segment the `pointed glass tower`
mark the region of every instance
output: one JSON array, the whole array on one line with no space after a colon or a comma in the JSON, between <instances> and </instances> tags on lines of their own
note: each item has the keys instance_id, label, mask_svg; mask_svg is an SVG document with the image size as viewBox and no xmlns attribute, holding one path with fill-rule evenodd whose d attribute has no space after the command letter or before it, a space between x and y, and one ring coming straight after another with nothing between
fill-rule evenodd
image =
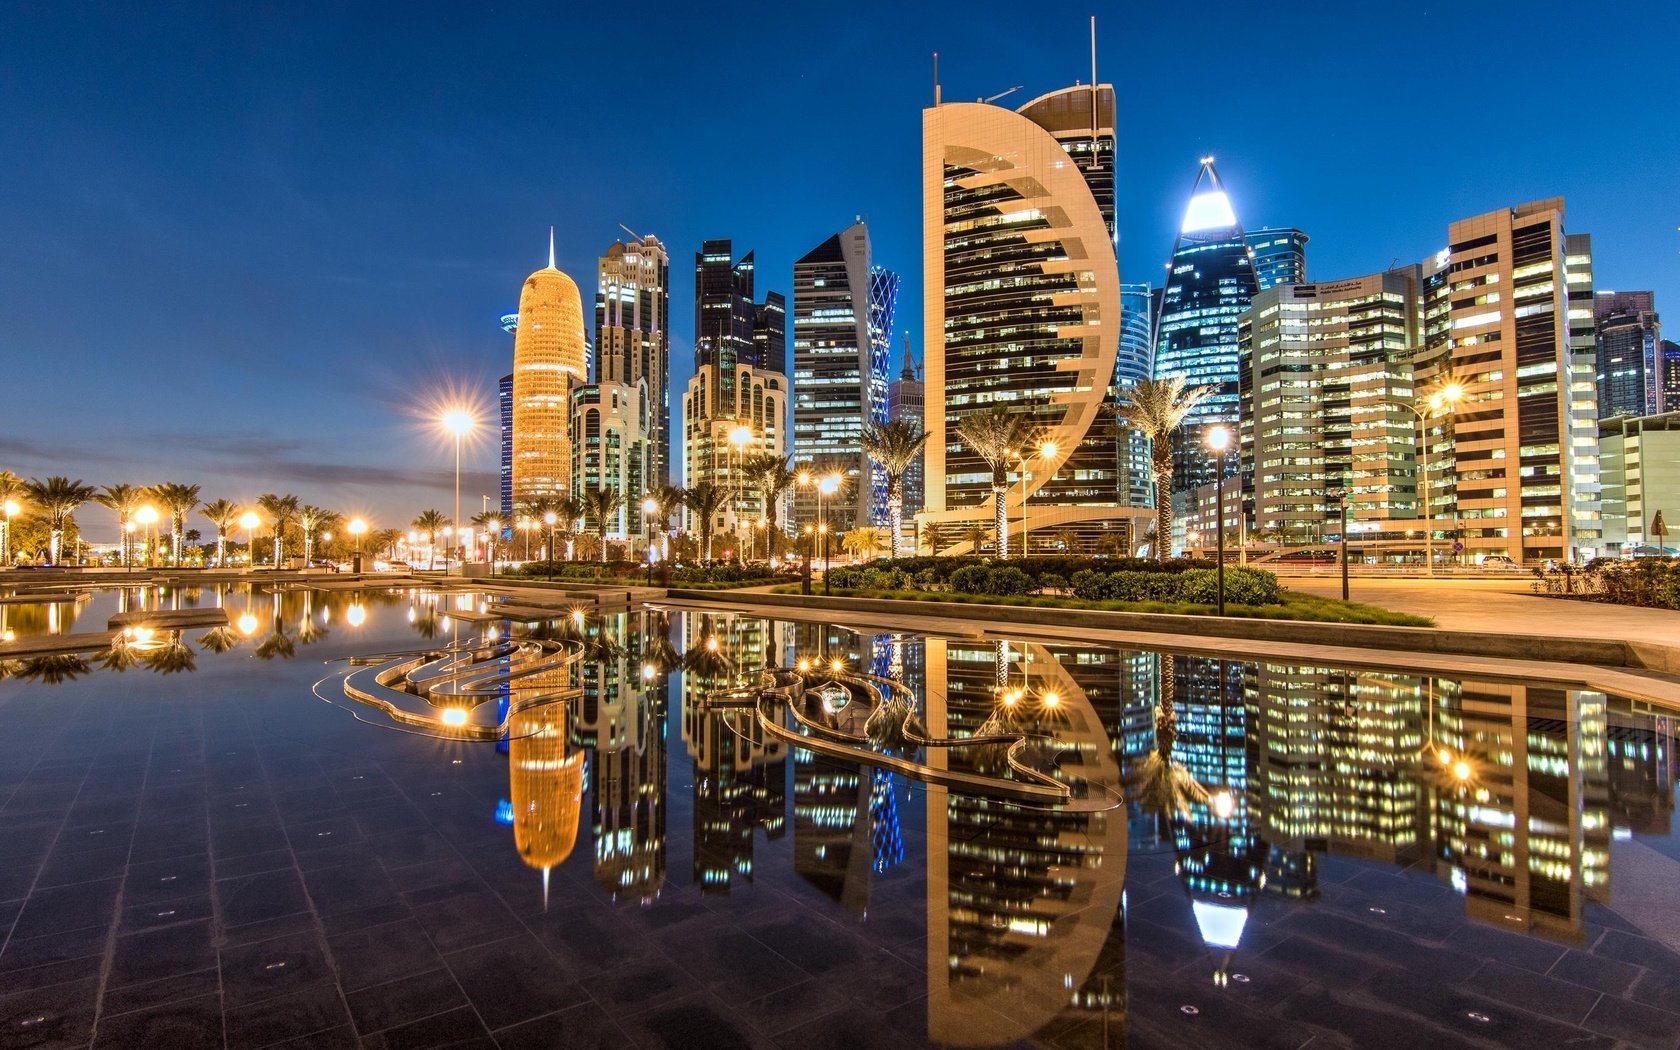
<instances>
[{"instance_id":1,"label":"pointed glass tower","mask_svg":"<svg viewBox=\"0 0 1680 1050\"><path fill-rule=\"evenodd\" d=\"M1239 407L1238 368L1238 319L1249 307L1259 288L1250 248L1210 156L1203 158L1170 261L1158 325L1154 376L1186 375L1188 386L1209 386L1213 393L1196 408L1175 436L1173 451L1173 492L1181 492L1215 480L1214 458L1205 447L1205 432L1221 422L1236 430ZM1238 457L1227 457L1228 471L1234 471Z\"/></svg>"}]
</instances>

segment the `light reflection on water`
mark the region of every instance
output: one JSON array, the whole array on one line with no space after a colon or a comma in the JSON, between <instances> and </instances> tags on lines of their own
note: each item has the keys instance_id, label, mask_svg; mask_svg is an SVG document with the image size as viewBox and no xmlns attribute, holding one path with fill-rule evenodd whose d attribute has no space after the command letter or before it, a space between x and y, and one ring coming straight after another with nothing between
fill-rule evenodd
<instances>
[{"instance_id":1,"label":"light reflection on water","mask_svg":"<svg viewBox=\"0 0 1680 1050\"><path fill-rule=\"evenodd\" d=\"M1673 853L1673 718L1605 693L1549 685L1160 654L1099 646L920 637L740 616L640 611L542 624L533 632L580 643L582 658L524 686L556 701L508 716L506 791L483 820L512 826L507 847L541 878L545 900L556 868L584 870L602 895L654 909L684 893L722 900L767 879L837 921L867 924L871 911L902 914L909 893L925 942L927 1041L983 1047L1024 1039L1059 1045L1123 1045L1129 1008L1128 950L1152 960L1188 943L1199 951L1194 994L1234 994L1248 967L1285 966L1266 953L1303 918L1331 909L1350 938L1360 926L1415 936L1423 952L1460 924L1582 947L1612 901L1612 843L1643 835ZM930 735L984 737L1003 727L1035 738L1042 768L1069 782L1124 794L1123 808L1025 806L908 780L859 761L834 760L775 738L755 718L708 703L715 692L755 681L763 667L840 666L904 684ZM426 593L209 590L123 599L213 603L228 609L233 626L167 638L179 671L243 657L269 660L498 639L510 626L449 615L482 612L483 596ZM1000 749L990 746L918 752L929 766L1009 777ZM837 692L821 704L836 726L860 726L868 713ZM75 678L6 669L28 685ZM81 674L123 667L90 659ZM1624 908L1619 920L1640 927L1640 912ZM1337 953L1365 950L1331 937Z\"/></svg>"}]
</instances>

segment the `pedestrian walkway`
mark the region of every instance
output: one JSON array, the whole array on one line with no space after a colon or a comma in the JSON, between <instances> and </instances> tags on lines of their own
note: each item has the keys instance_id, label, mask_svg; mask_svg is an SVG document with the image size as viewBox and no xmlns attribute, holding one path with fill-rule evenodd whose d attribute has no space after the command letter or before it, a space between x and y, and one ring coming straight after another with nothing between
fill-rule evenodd
<instances>
[{"instance_id":1,"label":"pedestrian walkway","mask_svg":"<svg viewBox=\"0 0 1680 1050\"><path fill-rule=\"evenodd\" d=\"M1464 578L1352 579L1350 599L1392 610L1431 617L1441 629L1561 637L1607 639L1680 645L1680 611L1634 607L1533 594L1531 578L1470 579ZM1323 597L1341 598L1341 582L1338 578L1294 577L1281 581L1291 590Z\"/></svg>"}]
</instances>

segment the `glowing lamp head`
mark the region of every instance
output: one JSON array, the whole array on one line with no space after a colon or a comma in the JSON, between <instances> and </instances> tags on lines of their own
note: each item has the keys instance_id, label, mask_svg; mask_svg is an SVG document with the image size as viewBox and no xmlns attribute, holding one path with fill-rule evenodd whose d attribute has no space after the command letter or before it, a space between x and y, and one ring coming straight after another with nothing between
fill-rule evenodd
<instances>
[{"instance_id":1,"label":"glowing lamp head","mask_svg":"<svg viewBox=\"0 0 1680 1050\"><path fill-rule=\"evenodd\" d=\"M359 536L363 534L367 531L367 524L362 518L353 518L348 525L348 531L353 535Z\"/></svg>"},{"instance_id":2,"label":"glowing lamp head","mask_svg":"<svg viewBox=\"0 0 1680 1050\"><path fill-rule=\"evenodd\" d=\"M158 511L153 507L149 505L144 505L137 511L135 516L137 521L144 525L150 525L154 524L158 521L159 517Z\"/></svg>"},{"instance_id":3,"label":"glowing lamp head","mask_svg":"<svg viewBox=\"0 0 1680 1050\"><path fill-rule=\"evenodd\" d=\"M457 707L449 707L442 710L440 718L443 725L450 727L460 727L467 724L467 712L465 708Z\"/></svg>"},{"instance_id":4,"label":"glowing lamp head","mask_svg":"<svg viewBox=\"0 0 1680 1050\"><path fill-rule=\"evenodd\" d=\"M812 483L813 477L809 471L802 470L796 474L796 483L800 486L807 486Z\"/></svg>"},{"instance_id":5,"label":"glowing lamp head","mask_svg":"<svg viewBox=\"0 0 1680 1050\"><path fill-rule=\"evenodd\" d=\"M580 609L574 609L571 613L571 620L579 627L583 626L585 619L585 613Z\"/></svg>"},{"instance_id":6,"label":"glowing lamp head","mask_svg":"<svg viewBox=\"0 0 1680 1050\"><path fill-rule=\"evenodd\" d=\"M843 671L845 666L844 660L840 659L835 659L831 661L830 668L832 672L839 673Z\"/></svg>"},{"instance_id":7,"label":"glowing lamp head","mask_svg":"<svg viewBox=\"0 0 1680 1050\"><path fill-rule=\"evenodd\" d=\"M719 644L716 637L712 636L707 639L705 645L708 652L714 653L718 651Z\"/></svg>"},{"instance_id":8,"label":"glowing lamp head","mask_svg":"<svg viewBox=\"0 0 1680 1050\"><path fill-rule=\"evenodd\" d=\"M471 432L475 427L475 422L471 414L464 409L452 409L445 412L441 418L442 425L446 431L457 437L461 437Z\"/></svg>"},{"instance_id":9,"label":"glowing lamp head","mask_svg":"<svg viewBox=\"0 0 1680 1050\"><path fill-rule=\"evenodd\" d=\"M1209 430L1206 436L1206 442L1209 448L1217 452L1221 452L1228 448L1230 443L1230 431L1224 426L1215 426Z\"/></svg>"},{"instance_id":10,"label":"glowing lamp head","mask_svg":"<svg viewBox=\"0 0 1680 1050\"><path fill-rule=\"evenodd\" d=\"M729 431L728 438L731 443L740 448L750 444L753 439L753 432L751 428L740 424Z\"/></svg>"},{"instance_id":11,"label":"glowing lamp head","mask_svg":"<svg viewBox=\"0 0 1680 1050\"><path fill-rule=\"evenodd\" d=\"M1454 777L1460 781L1467 781L1471 778L1472 772L1472 768L1469 762L1463 759L1460 759L1453 763L1451 768Z\"/></svg>"},{"instance_id":12,"label":"glowing lamp head","mask_svg":"<svg viewBox=\"0 0 1680 1050\"><path fill-rule=\"evenodd\" d=\"M1044 707L1049 709L1053 709L1059 706L1060 698L1058 693L1051 691L1043 694L1041 698L1041 702Z\"/></svg>"},{"instance_id":13,"label":"glowing lamp head","mask_svg":"<svg viewBox=\"0 0 1680 1050\"><path fill-rule=\"evenodd\" d=\"M658 502L652 496L644 498L641 504L641 508L645 514L653 514L658 510L659 506Z\"/></svg>"},{"instance_id":14,"label":"glowing lamp head","mask_svg":"<svg viewBox=\"0 0 1680 1050\"><path fill-rule=\"evenodd\" d=\"M253 511L247 511L239 518L239 525L243 528L249 530L256 528L261 524L261 519L258 514Z\"/></svg>"},{"instance_id":15,"label":"glowing lamp head","mask_svg":"<svg viewBox=\"0 0 1680 1050\"><path fill-rule=\"evenodd\" d=\"M21 511L21 507L16 501L8 499L0 507L6 517L10 518L16 515Z\"/></svg>"},{"instance_id":16,"label":"glowing lamp head","mask_svg":"<svg viewBox=\"0 0 1680 1050\"><path fill-rule=\"evenodd\" d=\"M1048 460L1055 458L1059 450L1057 443L1053 441L1046 441L1041 444L1039 451L1041 458Z\"/></svg>"},{"instance_id":17,"label":"glowing lamp head","mask_svg":"<svg viewBox=\"0 0 1680 1050\"><path fill-rule=\"evenodd\" d=\"M1452 404L1457 402L1463 398L1464 392L1462 385L1456 382L1448 382L1439 393L1444 403Z\"/></svg>"},{"instance_id":18,"label":"glowing lamp head","mask_svg":"<svg viewBox=\"0 0 1680 1050\"><path fill-rule=\"evenodd\" d=\"M807 673L811 668L811 663L809 659L805 658L801 658L797 663L797 670L801 673Z\"/></svg>"},{"instance_id":19,"label":"glowing lamp head","mask_svg":"<svg viewBox=\"0 0 1680 1050\"><path fill-rule=\"evenodd\" d=\"M645 663L641 665L640 672L641 676L644 681L651 681L655 675L655 667L650 663Z\"/></svg>"},{"instance_id":20,"label":"glowing lamp head","mask_svg":"<svg viewBox=\"0 0 1680 1050\"><path fill-rule=\"evenodd\" d=\"M1208 798L1211 810L1219 819L1227 819L1233 815L1236 807L1235 798L1229 790L1220 790Z\"/></svg>"},{"instance_id":21,"label":"glowing lamp head","mask_svg":"<svg viewBox=\"0 0 1680 1050\"><path fill-rule=\"evenodd\" d=\"M256 617L248 611L240 615L237 622L238 627L241 633L246 636L254 634L258 627L258 621Z\"/></svg>"},{"instance_id":22,"label":"glowing lamp head","mask_svg":"<svg viewBox=\"0 0 1680 1050\"><path fill-rule=\"evenodd\" d=\"M350 627L359 627L365 622L366 616L365 606L360 603L353 603L346 609L346 621Z\"/></svg>"},{"instance_id":23,"label":"glowing lamp head","mask_svg":"<svg viewBox=\"0 0 1680 1050\"><path fill-rule=\"evenodd\" d=\"M552 527L558 522L558 515L552 511L544 513L543 520L548 526Z\"/></svg>"}]
</instances>

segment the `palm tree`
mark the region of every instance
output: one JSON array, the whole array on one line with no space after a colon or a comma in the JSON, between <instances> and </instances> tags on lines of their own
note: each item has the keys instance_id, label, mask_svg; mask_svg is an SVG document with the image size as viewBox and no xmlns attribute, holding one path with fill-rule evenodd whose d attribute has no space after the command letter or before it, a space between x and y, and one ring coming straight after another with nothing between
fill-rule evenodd
<instances>
[{"instance_id":1,"label":"palm tree","mask_svg":"<svg viewBox=\"0 0 1680 1050\"><path fill-rule=\"evenodd\" d=\"M871 527L858 527L847 531L842 538L842 549L856 557L866 559L871 558L881 545L881 530Z\"/></svg>"},{"instance_id":2,"label":"palm tree","mask_svg":"<svg viewBox=\"0 0 1680 1050\"><path fill-rule=\"evenodd\" d=\"M508 525L497 510L487 510L473 515L470 519L475 528L487 537L487 556L489 561L495 563L496 545L500 538L500 530Z\"/></svg>"},{"instance_id":3,"label":"palm tree","mask_svg":"<svg viewBox=\"0 0 1680 1050\"><path fill-rule=\"evenodd\" d=\"M7 503L21 503L26 497L26 486L20 477L8 470L0 470L0 568L11 564L11 547L10 524L12 515L3 509Z\"/></svg>"},{"instance_id":4,"label":"palm tree","mask_svg":"<svg viewBox=\"0 0 1680 1050\"><path fill-rule=\"evenodd\" d=\"M660 485L651 490L648 495L656 505L656 509L649 518L649 523L657 523L659 532L668 537L671 535L670 518L674 511L684 505L684 491L680 486ZM662 556L669 556L669 543L667 538L666 550Z\"/></svg>"},{"instance_id":5,"label":"palm tree","mask_svg":"<svg viewBox=\"0 0 1680 1050\"><path fill-rule=\"evenodd\" d=\"M712 533L716 514L727 499L727 495L712 482L704 481L687 489L682 501L699 523L701 561L712 561Z\"/></svg>"},{"instance_id":6,"label":"palm tree","mask_svg":"<svg viewBox=\"0 0 1680 1050\"><path fill-rule=\"evenodd\" d=\"M898 419L865 430L860 438L863 451L882 468L886 478L890 557L896 561L901 555L901 544L904 475L911 467L927 442L927 434L917 422Z\"/></svg>"},{"instance_id":7,"label":"palm tree","mask_svg":"<svg viewBox=\"0 0 1680 1050\"><path fill-rule=\"evenodd\" d=\"M368 537L368 544L371 551L376 553L381 551L385 552L387 561L395 559L396 543L403 537L400 529L387 528L374 531Z\"/></svg>"},{"instance_id":8,"label":"palm tree","mask_svg":"<svg viewBox=\"0 0 1680 1050\"><path fill-rule=\"evenodd\" d=\"M796 475L784 457L766 453L750 458L743 468L750 485L758 492L763 501L767 531L768 555L774 557L777 552L777 538L780 531L779 520L780 505L786 494L795 484Z\"/></svg>"},{"instance_id":9,"label":"palm tree","mask_svg":"<svg viewBox=\"0 0 1680 1050\"><path fill-rule=\"evenodd\" d=\"M1150 547L1157 561L1166 561L1170 553L1172 528L1171 513L1172 463L1170 437L1196 405L1209 395L1211 388L1201 386L1186 388L1184 375L1175 375L1157 379L1137 380L1125 393L1126 400L1113 409L1117 416L1149 439L1151 447L1151 470L1155 486L1156 540Z\"/></svg>"},{"instance_id":10,"label":"palm tree","mask_svg":"<svg viewBox=\"0 0 1680 1050\"><path fill-rule=\"evenodd\" d=\"M1029 417L1003 406L998 406L965 416L957 425L958 437L987 463L992 473L992 489L998 553L999 558L1008 558L1007 496L1009 463L1033 442L1036 428Z\"/></svg>"},{"instance_id":11,"label":"palm tree","mask_svg":"<svg viewBox=\"0 0 1680 1050\"><path fill-rule=\"evenodd\" d=\"M179 568L186 520L198 506L201 486L175 483L165 483L153 487L152 496L163 505L171 516L172 562L174 567Z\"/></svg>"},{"instance_id":12,"label":"palm tree","mask_svg":"<svg viewBox=\"0 0 1680 1050\"><path fill-rule=\"evenodd\" d=\"M436 537L440 535L449 520L442 512L434 509L428 509L420 514L413 520L412 527L428 535L429 568L435 568L435 555Z\"/></svg>"},{"instance_id":13,"label":"palm tree","mask_svg":"<svg viewBox=\"0 0 1680 1050\"><path fill-rule=\"evenodd\" d=\"M969 525L964 528L961 534L962 541L969 544L973 553L978 555L982 546L989 536L985 526L977 522Z\"/></svg>"},{"instance_id":14,"label":"palm tree","mask_svg":"<svg viewBox=\"0 0 1680 1050\"><path fill-rule=\"evenodd\" d=\"M200 510L202 516L216 527L217 533L217 549L216 563L219 568L225 564L226 535L234 528L240 513L239 507L231 501L224 499L218 499L205 504Z\"/></svg>"},{"instance_id":15,"label":"palm tree","mask_svg":"<svg viewBox=\"0 0 1680 1050\"><path fill-rule=\"evenodd\" d=\"M607 538L609 522L623 505L624 501L621 493L609 488L603 487L585 492L584 500L585 518L594 522L598 540L600 562L605 564L607 560L608 548Z\"/></svg>"},{"instance_id":16,"label":"palm tree","mask_svg":"<svg viewBox=\"0 0 1680 1050\"><path fill-rule=\"evenodd\" d=\"M937 554L941 540L941 531L940 526L928 520L921 525L918 536L918 554L924 546L930 554Z\"/></svg>"},{"instance_id":17,"label":"palm tree","mask_svg":"<svg viewBox=\"0 0 1680 1050\"><path fill-rule=\"evenodd\" d=\"M78 479L74 481L62 476L50 476L44 481L32 478L25 486L29 502L48 517L50 525L49 560L53 565L58 565L63 534L66 522L77 508L95 497L95 490Z\"/></svg>"},{"instance_id":18,"label":"palm tree","mask_svg":"<svg viewBox=\"0 0 1680 1050\"><path fill-rule=\"evenodd\" d=\"M297 510L297 520L304 533L304 559L306 567L312 559L313 545L317 531L325 527L330 518L337 516L333 512L323 508L305 504Z\"/></svg>"},{"instance_id":19,"label":"palm tree","mask_svg":"<svg viewBox=\"0 0 1680 1050\"><path fill-rule=\"evenodd\" d=\"M1054 533L1054 539L1064 552L1070 554L1080 553L1080 540L1077 531L1071 528L1061 528Z\"/></svg>"},{"instance_id":20,"label":"palm tree","mask_svg":"<svg viewBox=\"0 0 1680 1050\"><path fill-rule=\"evenodd\" d=\"M281 564L284 531L286 525L297 517L300 509L300 498L291 494L280 495L270 493L259 496L257 504L273 521L273 547L274 551L273 566L277 570Z\"/></svg>"},{"instance_id":21,"label":"palm tree","mask_svg":"<svg viewBox=\"0 0 1680 1050\"><path fill-rule=\"evenodd\" d=\"M115 511L118 521L119 543L122 565L127 566L131 561L131 543L129 525L135 513L148 497L147 487L123 484L103 486L103 491L93 497L94 501Z\"/></svg>"}]
</instances>

